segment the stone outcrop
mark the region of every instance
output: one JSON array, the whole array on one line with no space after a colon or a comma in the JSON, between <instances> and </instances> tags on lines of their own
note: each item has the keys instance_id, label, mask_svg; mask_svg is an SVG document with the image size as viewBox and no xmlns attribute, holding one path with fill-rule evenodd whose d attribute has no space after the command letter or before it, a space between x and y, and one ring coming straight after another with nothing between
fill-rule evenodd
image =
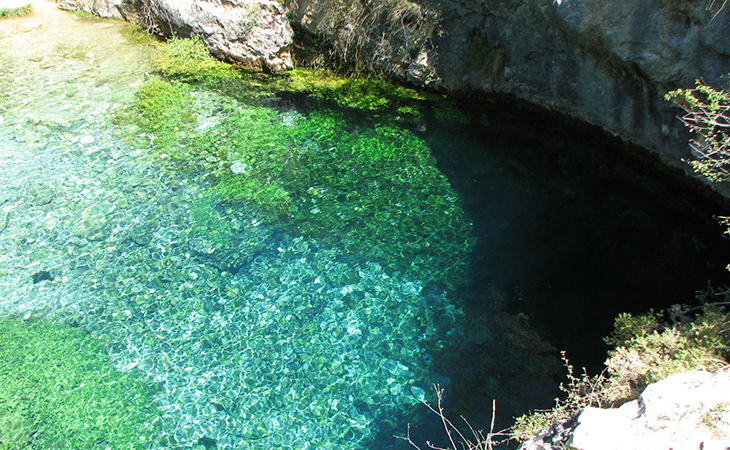
<instances>
[{"instance_id":1,"label":"stone outcrop","mask_svg":"<svg viewBox=\"0 0 730 450\"><path fill-rule=\"evenodd\" d=\"M574 448L580 450L694 450L698 449L713 450L725 450L730 447L730 371L726 370L713 373L697 371L678 374L648 386L638 399L614 409L585 408L576 418L544 431L536 438L523 444L519 450L551 450L561 448Z\"/></svg>"},{"instance_id":2,"label":"stone outcrop","mask_svg":"<svg viewBox=\"0 0 730 450\"><path fill-rule=\"evenodd\" d=\"M104 17L134 21L138 20L164 34L185 37L195 35L201 37L211 52L219 58L251 67L259 67L270 72L292 69L292 60L288 50L293 40L293 33L282 6L274 0L230 0L226 1L186 0L151 0L143 2L136 0L58 0L59 6L65 9L86 11Z\"/></svg>"},{"instance_id":3,"label":"stone outcrop","mask_svg":"<svg viewBox=\"0 0 730 450\"><path fill-rule=\"evenodd\" d=\"M426 85L451 93L503 93L592 124L626 140L657 152L668 162L678 164L681 158L688 157L687 133L676 117L678 110L662 98L666 91L681 87L692 87L697 77L721 86L720 77L730 71L730 11L724 11L711 20L712 12L705 10L709 2L684 0L503 0L499 1L445 0L435 6L416 0L422 10L436 16L432 35L409 50L407 57L387 50L390 44L381 39L381 30L376 27L368 38L360 36L357 41L368 47L369 64L400 79ZM334 42L333 48L341 48L349 27L346 20L332 27L333 2L301 0L294 14L299 28ZM414 33L423 28L407 26L399 27L389 41L401 39L403 34ZM414 3L402 0L390 2L397 7Z\"/></svg>"},{"instance_id":4,"label":"stone outcrop","mask_svg":"<svg viewBox=\"0 0 730 450\"><path fill-rule=\"evenodd\" d=\"M216 2L200 0L156 0L149 5L163 32L183 36L196 35L201 37L214 55L220 58L248 66L258 66L270 72L275 72L293 68L291 58L287 49L292 44L293 33L282 7L276 0L231 0L224 2Z\"/></svg>"},{"instance_id":5,"label":"stone outcrop","mask_svg":"<svg viewBox=\"0 0 730 450\"><path fill-rule=\"evenodd\" d=\"M140 6L138 3L132 0L57 0L59 8L74 11L81 11L90 13L100 17L131 21L135 18Z\"/></svg>"}]
</instances>

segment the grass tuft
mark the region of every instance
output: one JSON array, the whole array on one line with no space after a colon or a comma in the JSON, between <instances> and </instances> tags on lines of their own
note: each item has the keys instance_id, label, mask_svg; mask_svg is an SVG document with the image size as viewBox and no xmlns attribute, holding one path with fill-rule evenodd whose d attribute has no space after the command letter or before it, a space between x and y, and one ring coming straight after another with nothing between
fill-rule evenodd
<instances>
[{"instance_id":1,"label":"grass tuft","mask_svg":"<svg viewBox=\"0 0 730 450\"><path fill-rule=\"evenodd\" d=\"M6 18L19 17L27 16L33 13L33 9L31 3L27 4L27 5L15 8L0 8L0 19Z\"/></svg>"}]
</instances>

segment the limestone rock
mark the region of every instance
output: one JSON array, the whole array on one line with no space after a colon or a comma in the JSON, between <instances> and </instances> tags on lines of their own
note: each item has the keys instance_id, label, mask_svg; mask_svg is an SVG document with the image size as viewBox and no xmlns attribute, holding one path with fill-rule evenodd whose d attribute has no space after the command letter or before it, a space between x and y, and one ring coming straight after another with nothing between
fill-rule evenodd
<instances>
[{"instance_id":1,"label":"limestone rock","mask_svg":"<svg viewBox=\"0 0 730 450\"><path fill-rule=\"evenodd\" d=\"M83 11L105 18L110 18L122 20L133 21L138 9L139 1L131 0L56 0L60 9L75 11Z\"/></svg>"},{"instance_id":2,"label":"limestone rock","mask_svg":"<svg viewBox=\"0 0 730 450\"><path fill-rule=\"evenodd\" d=\"M211 52L219 58L248 66L259 67L273 73L294 68L288 48L293 44L293 32L282 6L275 0L150 0L147 13L155 17L147 17L143 21L154 20L162 33L184 37L196 35L201 37ZM57 0L61 9L86 11L101 17L137 21L143 4L138 0Z\"/></svg>"},{"instance_id":3,"label":"limestone rock","mask_svg":"<svg viewBox=\"0 0 730 450\"><path fill-rule=\"evenodd\" d=\"M523 444L519 450L549 450L558 448L562 445L580 450L665 450L670 448L676 450L712 449L717 450L730 448L730 370L714 373L695 371L678 374L648 386L638 399L613 409L586 408L573 420L559 425L543 432L535 439Z\"/></svg>"},{"instance_id":4,"label":"limestone rock","mask_svg":"<svg viewBox=\"0 0 730 450\"><path fill-rule=\"evenodd\" d=\"M233 0L225 2L218 2L199 0L156 0L151 3L151 10L157 18L163 32L183 36L196 35L201 37L213 54L222 59L240 63L247 66L256 66L272 72L291 69L293 65L287 49L293 42L293 32L283 9L278 2L270 0Z\"/></svg>"},{"instance_id":5,"label":"limestone rock","mask_svg":"<svg viewBox=\"0 0 730 450\"><path fill-rule=\"evenodd\" d=\"M21 31L26 32L35 30L40 28L42 25L41 23L34 21L24 21L18 25L18 29Z\"/></svg>"}]
</instances>

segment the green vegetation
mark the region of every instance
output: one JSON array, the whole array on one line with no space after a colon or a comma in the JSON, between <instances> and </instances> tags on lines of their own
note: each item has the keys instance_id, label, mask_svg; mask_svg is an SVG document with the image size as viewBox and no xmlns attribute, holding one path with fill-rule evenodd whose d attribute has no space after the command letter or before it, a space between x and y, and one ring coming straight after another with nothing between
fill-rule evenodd
<instances>
[{"instance_id":1,"label":"green vegetation","mask_svg":"<svg viewBox=\"0 0 730 450\"><path fill-rule=\"evenodd\" d=\"M101 343L79 330L45 320L31 323L13 319L1 319L0 324L0 429L0 446L3 450L18 449L71 449L78 450L102 447L112 449L141 449L154 436L156 419L150 388L138 373L120 372L110 362Z\"/></svg>"},{"instance_id":2,"label":"green vegetation","mask_svg":"<svg viewBox=\"0 0 730 450\"><path fill-rule=\"evenodd\" d=\"M726 436L727 430L730 430L730 423L727 419L728 415L730 412L730 403L724 401L708 411L701 417L700 422L714 437L719 437Z\"/></svg>"},{"instance_id":3,"label":"green vegetation","mask_svg":"<svg viewBox=\"0 0 730 450\"><path fill-rule=\"evenodd\" d=\"M382 80L370 78L347 77L324 70L302 69L294 70L290 75L289 90L308 94L314 97L331 101L343 107L375 112L380 110L401 108L407 106L414 106L422 104L426 101L436 101L438 97L410 88L398 85Z\"/></svg>"},{"instance_id":4,"label":"green vegetation","mask_svg":"<svg viewBox=\"0 0 730 450\"><path fill-rule=\"evenodd\" d=\"M140 45L156 45L161 43L159 37L149 32L143 26L128 22L124 22L120 24L120 30L123 35L129 42Z\"/></svg>"},{"instance_id":5,"label":"green vegetation","mask_svg":"<svg viewBox=\"0 0 730 450\"><path fill-rule=\"evenodd\" d=\"M187 39L173 37L160 47L155 57L155 62L158 70L163 76L182 81L189 82L212 81L222 79L236 79L241 77L241 73L236 67L217 60L211 55L200 38L196 37Z\"/></svg>"},{"instance_id":6,"label":"green vegetation","mask_svg":"<svg viewBox=\"0 0 730 450\"><path fill-rule=\"evenodd\" d=\"M426 46L438 28L439 16L437 11L428 8L421 4L407 0L328 0L318 4L319 19L315 25L317 34L324 36L338 35L334 40L334 47L328 49L335 60L344 65L351 71L362 73L374 71L374 61L389 61L396 64L403 64L416 58L420 50ZM322 53L327 51L323 48L318 54L308 59L305 63L317 66ZM388 36L388 42L383 41L382 36ZM346 33L338 33L344 29L349 31Z\"/></svg>"},{"instance_id":7,"label":"green vegetation","mask_svg":"<svg viewBox=\"0 0 730 450\"><path fill-rule=\"evenodd\" d=\"M0 8L0 19L7 18L27 16L33 13L33 9L31 3L27 4L27 5L15 8Z\"/></svg>"},{"instance_id":8,"label":"green vegetation","mask_svg":"<svg viewBox=\"0 0 730 450\"><path fill-rule=\"evenodd\" d=\"M214 194L208 194L195 199L191 205L189 214L190 226L186 231L191 248L202 256L208 256L213 265L230 272L235 271L249 261L256 253L262 249L266 240L268 230L263 226L253 226L237 216L235 208L230 208L220 205L218 197Z\"/></svg>"},{"instance_id":9,"label":"green vegetation","mask_svg":"<svg viewBox=\"0 0 730 450\"><path fill-rule=\"evenodd\" d=\"M590 376L585 372L579 376L575 375L573 367L564 356L568 381L560 386L566 398L555 401L557 406L547 411L540 411L517 418L512 433L517 440L524 440L534 436L540 430L572 416L585 407L613 407L636 398L649 384L681 372L699 369L712 369L724 365L730 354L730 315L725 308L726 301L691 309L677 304L667 312L658 313L650 312L638 317L624 312L616 319L613 333L604 341L613 346L605 363L607 371L597 376Z\"/></svg>"},{"instance_id":10,"label":"green vegetation","mask_svg":"<svg viewBox=\"0 0 730 450\"><path fill-rule=\"evenodd\" d=\"M730 181L730 92L720 89L716 89L703 83L701 80L697 80L695 89L678 89L667 94L665 98L673 101L683 109L685 113L680 119L697 136L689 142L696 159L689 161L694 170L713 182L719 182Z\"/></svg>"},{"instance_id":11,"label":"green vegetation","mask_svg":"<svg viewBox=\"0 0 730 450\"><path fill-rule=\"evenodd\" d=\"M702 306L695 308L677 305L664 312L656 313L652 311L637 317L625 312L616 318L613 333L604 341L612 347L605 363L606 370L598 376L591 376L586 373L576 377L573 367L564 356L568 381L559 387L565 395L563 399L556 399L556 406L550 410L536 412L517 418L511 432L517 440L525 440L535 436L538 431L573 416L586 406L612 407L637 398L649 384L681 372L700 369L715 369L726 365L730 357L730 314L726 309L728 298L718 300L711 292L698 296ZM695 89L676 89L665 96L666 100L673 101L686 112L680 119L697 136L689 142L695 159L688 162L694 170L713 182L730 181L730 93L725 90L718 90L697 80ZM713 411L704 418L710 429L718 419L720 411ZM730 218L721 217L722 222L730 226Z\"/></svg>"},{"instance_id":12,"label":"green vegetation","mask_svg":"<svg viewBox=\"0 0 730 450\"><path fill-rule=\"evenodd\" d=\"M213 182L215 193L226 200L259 208L264 222L281 221L293 232L322 239L334 246L343 245L350 251L361 252L393 271L412 273L420 278L456 282L464 275L465 257L456 264L446 264L444 259L467 254L473 243L469 223L449 182L438 170L426 144L412 132L404 128L379 124L369 124L353 128L341 113L331 111L308 114L281 113L271 108L240 103L216 94L207 81L224 78L243 84L239 72L212 59L199 40L174 40L164 46L156 59L161 73L174 80L151 79L142 85L131 110L119 113L116 120L134 124L148 136L155 155L174 158L183 167L206 171ZM313 72L303 71L292 75L291 85L295 91L315 92L325 98L353 108L371 110L424 98L415 91L381 82L316 76ZM196 90L197 82L203 82L203 87Z\"/></svg>"},{"instance_id":13,"label":"green vegetation","mask_svg":"<svg viewBox=\"0 0 730 450\"><path fill-rule=\"evenodd\" d=\"M102 22L110 19L103 18L91 12L80 10L75 10L71 13L79 19L86 21L93 22Z\"/></svg>"},{"instance_id":14,"label":"green vegetation","mask_svg":"<svg viewBox=\"0 0 730 450\"><path fill-rule=\"evenodd\" d=\"M193 129L196 119L191 106L192 100L190 90L187 85L177 82L168 82L157 79L151 79L141 85L136 98L132 105L131 110L120 113L116 120L125 121L132 121L153 140L153 145L162 154L168 153L174 155L181 151L178 142L178 136Z\"/></svg>"},{"instance_id":15,"label":"green vegetation","mask_svg":"<svg viewBox=\"0 0 730 450\"><path fill-rule=\"evenodd\" d=\"M375 125L351 129L342 115L334 112L316 112L306 116L285 116L270 108L244 107L230 111L228 117L211 128L186 137L187 122L169 113L179 105L190 105L180 99L190 95L182 86L157 80L140 90L134 117L140 128L152 134L154 151L174 158L188 167L192 164L209 172L213 178L216 193L226 200L259 207L265 221L281 220L297 233L317 236L333 245L345 245L349 250L361 252L393 270L404 270L435 279L458 279L462 274L464 261L445 272L443 259L466 254L473 243L469 236L470 226L448 181L438 170L427 146L410 131L393 126ZM170 110L157 108L169 104Z\"/></svg>"},{"instance_id":16,"label":"green vegetation","mask_svg":"<svg viewBox=\"0 0 730 450\"><path fill-rule=\"evenodd\" d=\"M200 85L230 97L249 102L260 102L283 92L306 95L310 98L332 103L341 108L365 112L369 119L388 119L408 123L419 122L428 113L440 120L467 123L472 120L471 115L451 102L438 95L431 94L374 77L362 77L346 76L322 69L298 68L284 75L272 76L245 71L241 68L216 60L208 51L200 38L187 39L173 38L158 46L154 59L157 73L167 80L173 80L193 85ZM129 32L134 40L139 31L133 29Z\"/></svg>"}]
</instances>

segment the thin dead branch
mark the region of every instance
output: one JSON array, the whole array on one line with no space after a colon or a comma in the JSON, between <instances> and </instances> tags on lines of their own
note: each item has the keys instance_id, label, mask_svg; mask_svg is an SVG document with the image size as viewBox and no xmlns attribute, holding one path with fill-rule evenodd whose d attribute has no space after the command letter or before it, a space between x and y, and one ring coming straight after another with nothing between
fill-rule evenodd
<instances>
[{"instance_id":1,"label":"thin dead branch","mask_svg":"<svg viewBox=\"0 0 730 450\"><path fill-rule=\"evenodd\" d=\"M494 443L496 445L495 437L504 435L506 431L494 432L496 413L496 399L492 403L492 412L490 430L486 435L480 430L473 428L466 418L460 416L469 432L471 436L467 437L467 435L449 419L446 417L443 406L443 394L444 390L438 384L433 386L437 396L437 400L436 407L424 401L424 405L441 419L443 427L449 441L449 448L440 447L426 440L427 448L433 450L493 450ZM396 438L404 440L418 450L422 450L420 446L412 440L409 424L406 437L396 436Z\"/></svg>"}]
</instances>

